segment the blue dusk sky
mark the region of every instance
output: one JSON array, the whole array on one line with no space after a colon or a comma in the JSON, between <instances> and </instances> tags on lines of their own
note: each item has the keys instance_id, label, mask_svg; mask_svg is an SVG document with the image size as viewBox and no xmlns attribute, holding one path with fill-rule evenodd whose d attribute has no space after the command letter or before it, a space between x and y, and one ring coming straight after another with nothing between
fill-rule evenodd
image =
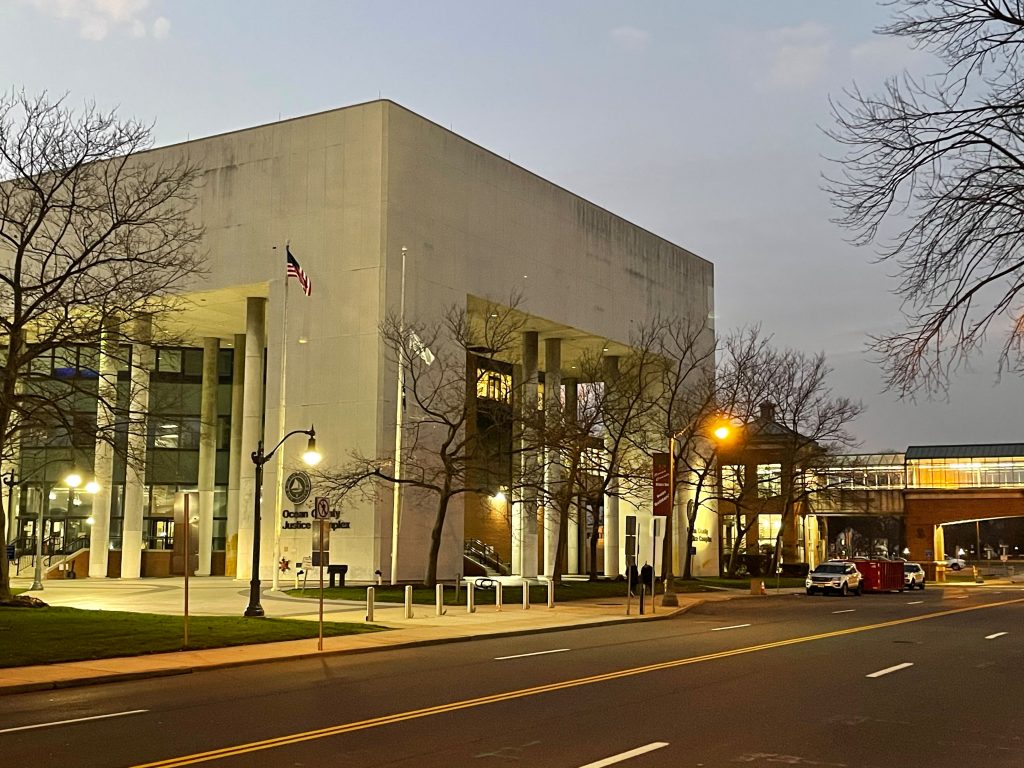
<instances>
[{"instance_id":1,"label":"blue dusk sky","mask_svg":"<svg viewBox=\"0 0 1024 768\"><path fill-rule=\"evenodd\" d=\"M168 144L383 97L390 99L715 263L718 331L758 322L779 345L828 354L835 393L862 399L869 409L853 426L864 451L902 450L909 444L1019 441L1020 378L1008 375L997 381L994 359L976 359L973 373L958 375L947 398L910 403L883 392L880 370L865 354L866 335L900 326L891 265L873 261L874 251L846 244L820 180L836 150L820 129L830 123L828 100L854 81L874 91L888 74L937 70L932 57L872 31L887 20L887 10L868 0L663 0L659 2L587 0L389 2L385 0L264 2L251 0L8 0L0 5L0 85L94 100L125 115L154 121L157 144Z\"/></svg>"}]
</instances>

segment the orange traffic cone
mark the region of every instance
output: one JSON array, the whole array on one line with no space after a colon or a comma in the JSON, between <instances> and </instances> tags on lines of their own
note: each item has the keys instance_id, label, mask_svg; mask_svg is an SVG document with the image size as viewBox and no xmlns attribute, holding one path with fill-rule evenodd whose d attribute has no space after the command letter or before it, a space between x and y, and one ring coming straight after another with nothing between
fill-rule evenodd
<instances>
[{"instance_id":1,"label":"orange traffic cone","mask_svg":"<svg viewBox=\"0 0 1024 768\"><path fill-rule=\"evenodd\" d=\"M767 593L764 581L761 581L760 590L760 594L763 595L767 595Z\"/></svg>"}]
</instances>

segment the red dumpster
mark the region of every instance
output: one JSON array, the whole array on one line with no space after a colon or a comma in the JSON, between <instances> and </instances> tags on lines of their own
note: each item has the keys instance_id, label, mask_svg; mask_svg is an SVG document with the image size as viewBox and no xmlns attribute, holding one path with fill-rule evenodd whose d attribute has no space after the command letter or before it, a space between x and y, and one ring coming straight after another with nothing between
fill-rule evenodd
<instances>
[{"instance_id":1,"label":"red dumpster","mask_svg":"<svg viewBox=\"0 0 1024 768\"><path fill-rule=\"evenodd\" d=\"M903 561L857 559L849 561L854 563L862 577L862 590L867 591L881 592L894 591L903 592L905 587Z\"/></svg>"}]
</instances>

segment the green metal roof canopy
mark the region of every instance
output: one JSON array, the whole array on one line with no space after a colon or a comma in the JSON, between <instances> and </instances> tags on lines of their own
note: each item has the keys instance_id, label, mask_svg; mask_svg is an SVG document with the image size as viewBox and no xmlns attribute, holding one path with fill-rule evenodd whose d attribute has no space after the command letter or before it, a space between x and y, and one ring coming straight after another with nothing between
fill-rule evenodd
<instances>
[{"instance_id":1,"label":"green metal roof canopy","mask_svg":"<svg viewBox=\"0 0 1024 768\"><path fill-rule=\"evenodd\" d=\"M986 458L1019 457L1024 456L1024 443L1003 443L999 444L932 445L908 447L906 451L906 460L957 458Z\"/></svg>"}]
</instances>

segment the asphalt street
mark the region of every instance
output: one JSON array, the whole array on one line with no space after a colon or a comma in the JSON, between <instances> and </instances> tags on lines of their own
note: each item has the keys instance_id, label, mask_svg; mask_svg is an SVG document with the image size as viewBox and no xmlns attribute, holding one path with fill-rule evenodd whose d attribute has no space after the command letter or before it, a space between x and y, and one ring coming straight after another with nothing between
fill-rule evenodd
<instances>
[{"instance_id":1,"label":"asphalt street","mask_svg":"<svg viewBox=\"0 0 1024 768\"><path fill-rule=\"evenodd\" d=\"M711 603L666 620L263 665L75 689L0 697L0 756L12 766L387 766L397 768L522 765L534 768L651 768L659 766L793 765L862 768L939 765L1018 768L1024 765L1024 710L1020 706L1024 660L1024 590L1017 588L951 588L846 598L802 595Z\"/></svg>"}]
</instances>

